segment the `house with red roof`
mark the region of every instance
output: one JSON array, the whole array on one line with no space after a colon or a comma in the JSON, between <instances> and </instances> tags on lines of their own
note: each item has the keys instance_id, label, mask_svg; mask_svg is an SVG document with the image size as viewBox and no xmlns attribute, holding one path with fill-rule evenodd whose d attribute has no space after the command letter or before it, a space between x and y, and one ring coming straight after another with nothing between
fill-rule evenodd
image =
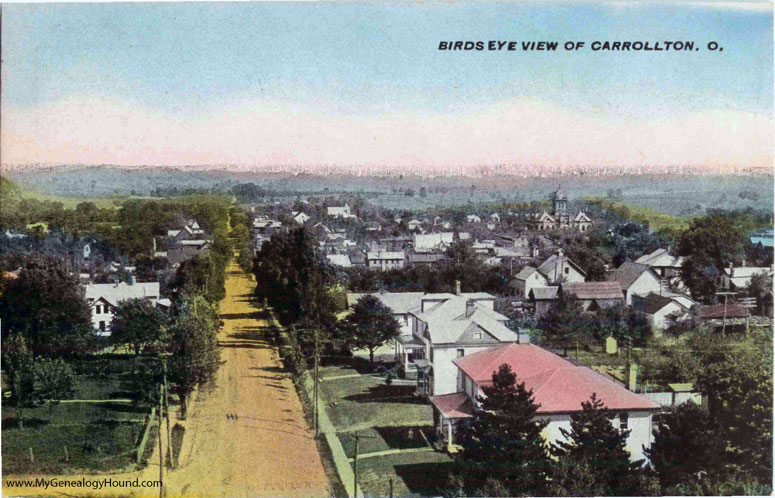
<instances>
[{"instance_id":1,"label":"house with red roof","mask_svg":"<svg viewBox=\"0 0 775 498\"><path fill-rule=\"evenodd\" d=\"M631 431L627 441L627 448L634 460L646 458L643 449L650 447L652 440L652 415L661 407L650 399L632 392L614 381L586 367L577 366L562 358L535 345L510 343L491 348L455 359L453 363L457 368L457 392L429 397L434 409L434 425L438 435L451 447L455 440L455 431L471 420L479 404L478 397L483 395L482 387L492 385L492 375L504 364L508 364L517 375L517 382L524 382L527 389L532 390L535 403L539 406L537 416L550 422L542 433L548 442L564 440L560 429L570 431L571 414L582 410L581 403L589 400L594 392L612 412L614 426Z\"/></svg>"}]
</instances>

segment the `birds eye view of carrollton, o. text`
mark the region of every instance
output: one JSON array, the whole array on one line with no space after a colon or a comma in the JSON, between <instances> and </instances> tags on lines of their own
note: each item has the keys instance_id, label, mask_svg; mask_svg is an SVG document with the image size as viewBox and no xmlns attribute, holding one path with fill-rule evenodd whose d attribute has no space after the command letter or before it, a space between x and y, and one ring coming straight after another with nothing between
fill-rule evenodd
<instances>
[{"instance_id":1,"label":"birds eye view of carrollton, o. text","mask_svg":"<svg viewBox=\"0 0 775 498\"><path fill-rule=\"evenodd\" d=\"M484 2L357 2L5 3L0 5L0 278L2 495L87 498L414 497L771 496L773 491L773 2Z\"/></svg>"}]
</instances>

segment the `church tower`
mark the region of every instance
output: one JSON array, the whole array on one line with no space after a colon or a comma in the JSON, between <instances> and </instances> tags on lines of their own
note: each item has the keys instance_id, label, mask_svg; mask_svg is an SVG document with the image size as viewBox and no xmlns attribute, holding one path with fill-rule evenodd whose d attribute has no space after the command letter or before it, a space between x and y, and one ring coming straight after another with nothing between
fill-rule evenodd
<instances>
[{"instance_id":1,"label":"church tower","mask_svg":"<svg viewBox=\"0 0 775 498\"><path fill-rule=\"evenodd\" d=\"M566 213L567 209L567 190L558 185L558 189L554 192L552 196L553 208L553 215L557 215Z\"/></svg>"}]
</instances>

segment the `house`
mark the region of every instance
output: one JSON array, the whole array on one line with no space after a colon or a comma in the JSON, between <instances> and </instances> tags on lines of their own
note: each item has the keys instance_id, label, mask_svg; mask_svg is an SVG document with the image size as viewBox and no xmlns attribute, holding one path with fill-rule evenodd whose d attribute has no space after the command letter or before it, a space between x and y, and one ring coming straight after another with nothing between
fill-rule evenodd
<instances>
[{"instance_id":1,"label":"house","mask_svg":"<svg viewBox=\"0 0 775 498\"><path fill-rule=\"evenodd\" d=\"M656 293L651 293L641 299L635 298L633 307L638 310L643 312L648 318L651 324L655 337L659 337L664 330L670 325L670 321L667 317L675 317L678 321L689 320L691 317L690 309L674 298Z\"/></svg>"},{"instance_id":2,"label":"house","mask_svg":"<svg viewBox=\"0 0 775 498\"><path fill-rule=\"evenodd\" d=\"M474 214L471 214L466 216L466 221L469 223L481 223L481 221L482 221L480 217Z\"/></svg>"},{"instance_id":3,"label":"house","mask_svg":"<svg viewBox=\"0 0 775 498\"><path fill-rule=\"evenodd\" d=\"M548 422L542 434L547 442L565 441L562 431L570 431L571 415L582 411L582 403L588 401L594 392L610 411L616 428L629 430L626 446L633 460L645 459L645 451L652 443L652 416L661 406L648 398L629 391L623 386L586 367L576 366L566 360L535 345L510 343L489 348L454 359L456 392L431 396L430 400L434 410L434 424L437 435L451 447L455 443L456 431L471 420L479 403L476 396L484 396L482 387L492 385L492 375L504 364L509 365L519 381L524 382L527 389L532 390L535 402L539 407L535 416Z\"/></svg>"},{"instance_id":4,"label":"house","mask_svg":"<svg viewBox=\"0 0 775 498\"><path fill-rule=\"evenodd\" d=\"M445 252L454 240L454 232L440 232L442 233L415 234L413 238L413 250L418 253L425 252Z\"/></svg>"},{"instance_id":5,"label":"house","mask_svg":"<svg viewBox=\"0 0 775 498\"><path fill-rule=\"evenodd\" d=\"M684 258L679 256L675 256L670 253L669 249L664 248L660 248L639 258L634 262L649 266L660 279L679 277Z\"/></svg>"},{"instance_id":6,"label":"house","mask_svg":"<svg viewBox=\"0 0 775 498\"><path fill-rule=\"evenodd\" d=\"M113 284L85 284L85 298L91 310L93 326L100 336L110 336L110 326L113 319L115 310L122 301L135 298L151 300L156 306L167 307L171 304L169 299L161 299L159 282L136 283L132 277L129 283L124 282Z\"/></svg>"},{"instance_id":7,"label":"house","mask_svg":"<svg viewBox=\"0 0 775 498\"><path fill-rule=\"evenodd\" d=\"M411 326L409 310L417 306L424 293L422 292L391 292L381 291L372 293L347 293L347 301L348 309L352 307L361 297L368 295L372 295L378 298L385 306L389 308L401 327L401 336L411 335Z\"/></svg>"},{"instance_id":8,"label":"house","mask_svg":"<svg viewBox=\"0 0 775 498\"><path fill-rule=\"evenodd\" d=\"M351 268L352 264L348 255L346 254L327 254L326 257L331 264L337 266L345 268Z\"/></svg>"},{"instance_id":9,"label":"house","mask_svg":"<svg viewBox=\"0 0 775 498\"><path fill-rule=\"evenodd\" d=\"M597 311L601 309L605 309L615 305L624 303L624 294L619 282L614 282L606 281L604 282L583 282L561 283L558 290L561 298L567 298L572 296L581 304L583 311Z\"/></svg>"},{"instance_id":10,"label":"house","mask_svg":"<svg viewBox=\"0 0 775 498\"><path fill-rule=\"evenodd\" d=\"M733 291L746 289L751 284L751 279L754 275L761 274L772 278L773 274L773 267L748 267L744 266L735 268L732 264L730 267L726 269L721 277L721 286L724 290Z\"/></svg>"},{"instance_id":11,"label":"house","mask_svg":"<svg viewBox=\"0 0 775 498\"><path fill-rule=\"evenodd\" d=\"M422 297L417 306L409 310L412 335L403 335L398 338L396 352L397 360L409 377L417 377L417 393L421 395L437 395L455 392L456 388L454 359L506 342L516 342L530 339L511 330L505 325L508 318L494 311L494 296L487 293L459 293L459 286L457 293L427 294Z\"/></svg>"},{"instance_id":12,"label":"house","mask_svg":"<svg viewBox=\"0 0 775 498\"><path fill-rule=\"evenodd\" d=\"M364 223L364 227L367 231L371 232L375 232L383 230L382 229L382 225L377 222L369 222L365 224Z\"/></svg>"},{"instance_id":13,"label":"house","mask_svg":"<svg viewBox=\"0 0 775 498\"><path fill-rule=\"evenodd\" d=\"M533 306L535 315L538 317L542 317L546 315L551 308L556 303L559 298L558 291L560 286L550 286L546 287L534 287L530 289L527 299Z\"/></svg>"},{"instance_id":14,"label":"house","mask_svg":"<svg viewBox=\"0 0 775 498\"><path fill-rule=\"evenodd\" d=\"M626 262L616 269L608 273L607 280L618 282L625 293L625 301L627 305L632 305L633 295L644 296L650 293L657 293L662 289L660 278L647 265L638 263Z\"/></svg>"},{"instance_id":15,"label":"house","mask_svg":"<svg viewBox=\"0 0 775 498\"><path fill-rule=\"evenodd\" d=\"M774 231L772 227L751 232L749 235L749 240L752 245L758 246L772 250L773 248L773 235Z\"/></svg>"},{"instance_id":16,"label":"house","mask_svg":"<svg viewBox=\"0 0 775 498\"><path fill-rule=\"evenodd\" d=\"M549 284L555 285L561 282L571 283L576 282L584 282L587 274L576 264L562 253L564 252L560 249L557 254L551 256L538 267L538 271L545 276Z\"/></svg>"},{"instance_id":17,"label":"house","mask_svg":"<svg viewBox=\"0 0 775 498\"><path fill-rule=\"evenodd\" d=\"M310 218L310 216L305 213L301 211L297 212L292 212L292 217L297 224L304 225Z\"/></svg>"},{"instance_id":18,"label":"house","mask_svg":"<svg viewBox=\"0 0 775 498\"><path fill-rule=\"evenodd\" d=\"M535 268L530 266L526 266L519 272L511 282L511 286L515 295L523 299L527 298L531 290L532 289L538 287L546 287L550 284L545 276Z\"/></svg>"},{"instance_id":19,"label":"house","mask_svg":"<svg viewBox=\"0 0 775 498\"><path fill-rule=\"evenodd\" d=\"M416 219L413 219L408 222L407 221L407 226L408 230L412 231L420 229L422 229L422 222Z\"/></svg>"},{"instance_id":20,"label":"house","mask_svg":"<svg viewBox=\"0 0 775 498\"><path fill-rule=\"evenodd\" d=\"M412 237L386 237L378 239L382 243L387 250L392 251L403 251L411 247L413 239Z\"/></svg>"},{"instance_id":21,"label":"house","mask_svg":"<svg viewBox=\"0 0 775 498\"><path fill-rule=\"evenodd\" d=\"M445 261L446 257L445 253L408 253L408 263L412 265L427 266L432 266L437 265Z\"/></svg>"},{"instance_id":22,"label":"house","mask_svg":"<svg viewBox=\"0 0 775 498\"><path fill-rule=\"evenodd\" d=\"M405 254L402 252L376 251L374 252L369 251L366 255L366 259L367 267L371 269L376 269L382 271L393 269L399 269L404 267L405 259Z\"/></svg>"},{"instance_id":23,"label":"house","mask_svg":"<svg viewBox=\"0 0 775 498\"><path fill-rule=\"evenodd\" d=\"M327 207L327 215L330 217L346 219L353 219L357 217L351 213L351 209L349 205L345 204L344 206L333 206Z\"/></svg>"},{"instance_id":24,"label":"house","mask_svg":"<svg viewBox=\"0 0 775 498\"><path fill-rule=\"evenodd\" d=\"M501 217L499 213L495 212L490 215L490 219L494 221L499 222L501 221Z\"/></svg>"},{"instance_id":25,"label":"house","mask_svg":"<svg viewBox=\"0 0 775 498\"><path fill-rule=\"evenodd\" d=\"M271 234L274 230L282 228L283 224L279 221L275 220L262 216L253 219L252 226L258 233Z\"/></svg>"}]
</instances>

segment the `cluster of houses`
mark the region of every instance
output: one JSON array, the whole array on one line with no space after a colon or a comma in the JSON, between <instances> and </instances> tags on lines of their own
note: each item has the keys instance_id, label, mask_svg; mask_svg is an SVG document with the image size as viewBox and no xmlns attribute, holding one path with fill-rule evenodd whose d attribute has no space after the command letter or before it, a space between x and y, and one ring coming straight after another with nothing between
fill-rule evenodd
<instances>
[{"instance_id":1,"label":"cluster of houses","mask_svg":"<svg viewBox=\"0 0 775 498\"><path fill-rule=\"evenodd\" d=\"M588 368L577 366L554 354L530 343L530 336L523 330L514 331L507 326L508 318L494 310L495 296L487 293L461 293L458 286L454 294L393 293L381 292L372 294L390 309L401 325L401 334L395 342L395 360L407 378L415 379L417 395L427 397L433 407L433 421L436 433L450 451L455 451L456 432L472 418L483 386L491 385L493 373L503 364L508 364L526 386L533 391L536 403L540 404L538 415L550 421L543 434L548 441L562 439L561 429L569 430L571 414L582 409L581 404L594 393L616 414L616 424L629 430L628 447L634 460L643 458L643 447L650 447L652 415L662 407L648 398L637 394L608 378ZM365 294L348 294L348 303L352 304Z\"/></svg>"}]
</instances>

